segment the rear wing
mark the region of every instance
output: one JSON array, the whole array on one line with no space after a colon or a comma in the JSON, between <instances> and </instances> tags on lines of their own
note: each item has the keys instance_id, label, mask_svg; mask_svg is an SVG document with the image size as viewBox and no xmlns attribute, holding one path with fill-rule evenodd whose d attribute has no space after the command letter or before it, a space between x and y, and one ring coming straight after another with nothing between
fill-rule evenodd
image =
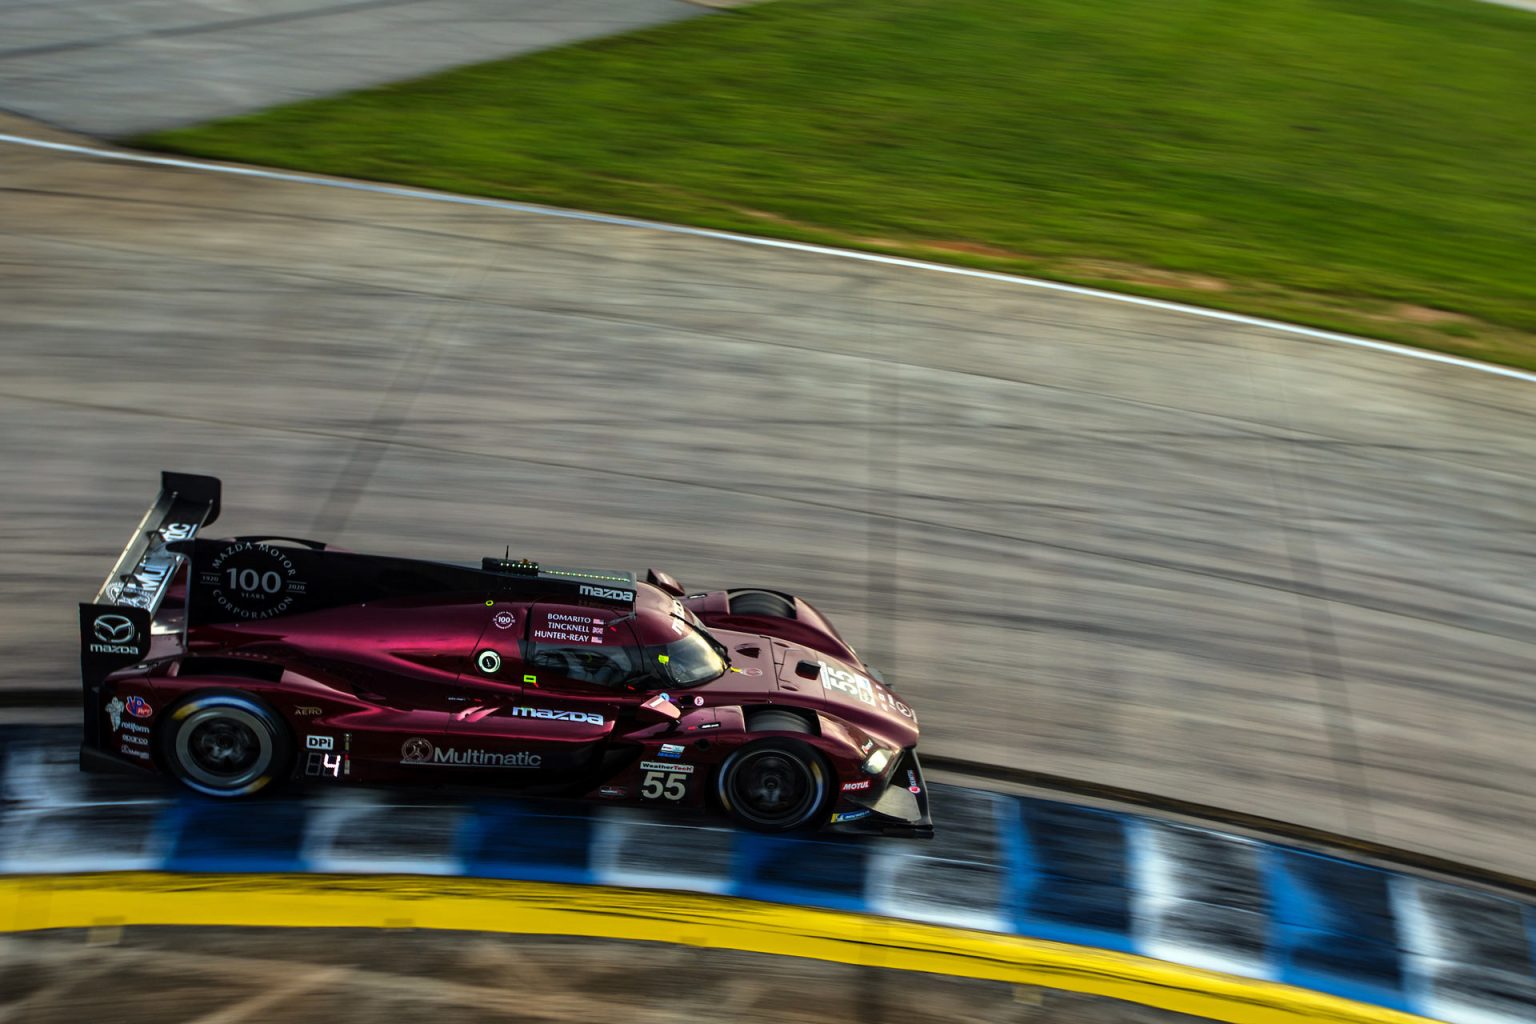
<instances>
[{"instance_id":1,"label":"rear wing","mask_svg":"<svg viewBox=\"0 0 1536 1024\"><path fill-rule=\"evenodd\" d=\"M184 561L184 556L169 547L177 541L189 540L219 516L221 484L216 477L162 471L160 493L142 519L91 602L79 605L82 681L89 699L90 692L113 670L142 661L148 654L154 618ZM93 717L88 712L87 730Z\"/></svg>"}]
</instances>

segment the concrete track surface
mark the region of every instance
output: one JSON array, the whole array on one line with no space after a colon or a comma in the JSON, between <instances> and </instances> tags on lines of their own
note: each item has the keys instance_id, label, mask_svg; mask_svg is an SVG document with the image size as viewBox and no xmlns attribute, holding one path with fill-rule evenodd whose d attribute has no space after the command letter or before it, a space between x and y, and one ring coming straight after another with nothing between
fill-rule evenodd
<instances>
[{"instance_id":1,"label":"concrete track surface","mask_svg":"<svg viewBox=\"0 0 1536 1024\"><path fill-rule=\"evenodd\" d=\"M0 146L0 436L3 440L3 686L74 685L74 601L90 596L154 492L160 467L217 473L227 481L222 531L308 534L358 549L467 560L502 550L555 562L667 567L691 587L754 584L793 590L815 600L920 709L926 750L1151 789L1536 876L1536 704L1529 677L1536 650L1536 391L1527 383L1111 301L630 228L98 160Z\"/></svg>"}]
</instances>

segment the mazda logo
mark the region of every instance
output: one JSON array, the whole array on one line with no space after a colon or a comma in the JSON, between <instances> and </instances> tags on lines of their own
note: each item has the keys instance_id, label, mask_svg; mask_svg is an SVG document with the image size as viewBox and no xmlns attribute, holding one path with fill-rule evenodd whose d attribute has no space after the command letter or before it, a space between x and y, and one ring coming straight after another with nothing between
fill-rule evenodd
<instances>
[{"instance_id":1,"label":"mazda logo","mask_svg":"<svg viewBox=\"0 0 1536 1024\"><path fill-rule=\"evenodd\" d=\"M107 614L96 617L93 627L95 637L101 642L111 644L128 644L136 639L136 630L131 619L125 616L116 614Z\"/></svg>"},{"instance_id":2,"label":"mazda logo","mask_svg":"<svg viewBox=\"0 0 1536 1024\"><path fill-rule=\"evenodd\" d=\"M415 763L428 761L433 757L434 748L430 741L423 738L418 737L407 740L402 747L402 760L409 763Z\"/></svg>"}]
</instances>

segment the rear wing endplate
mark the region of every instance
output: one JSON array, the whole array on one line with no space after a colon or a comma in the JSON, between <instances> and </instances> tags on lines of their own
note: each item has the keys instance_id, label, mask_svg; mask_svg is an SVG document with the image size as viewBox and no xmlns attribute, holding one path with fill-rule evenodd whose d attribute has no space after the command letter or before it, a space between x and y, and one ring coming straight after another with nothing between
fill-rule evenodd
<instances>
[{"instance_id":1,"label":"rear wing endplate","mask_svg":"<svg viewBox=\"0 0 1536 1024\"><path fill-rule=\"evenodd\" d=\"M220 510L221 482L215 477L162 471L160 493L142 519L91 602L79 605L82 682L87 694L87 732L92 731L91 696L104 677L116 669L143 661L149 654L153 620L185 558L167 546L179 540L188 540L217 518Z\"/></svg>"}]
</instances>

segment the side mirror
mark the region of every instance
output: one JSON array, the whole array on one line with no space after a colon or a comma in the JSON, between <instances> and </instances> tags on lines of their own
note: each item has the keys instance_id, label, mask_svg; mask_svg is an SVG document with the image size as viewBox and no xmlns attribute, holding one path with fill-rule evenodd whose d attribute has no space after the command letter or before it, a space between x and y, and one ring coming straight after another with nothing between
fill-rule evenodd
<instances>
[{"instance_id":1,"label":"side mirror","mask_svg":"<svg viewBox=\"0 0 1536 1024\"><path fill-rule=\"evenodd\" d=\"M644 701L639 707L637 716L640 721L654 724L664 722L676 723L680 718L681 713L677 706L664 696L659 694Z\"/></svg>"},{"instance_id":2,"label":"side mirror","mask_svg":"<svg viewBox=\"0 0 1536 1024\"><path fill-rule=\"evenodd\" d=\"M651 567L646 574L646 582L651 584L676 597L685 597L685 591L681 584L671 575Z\"/></svg>"}]
</instances>

